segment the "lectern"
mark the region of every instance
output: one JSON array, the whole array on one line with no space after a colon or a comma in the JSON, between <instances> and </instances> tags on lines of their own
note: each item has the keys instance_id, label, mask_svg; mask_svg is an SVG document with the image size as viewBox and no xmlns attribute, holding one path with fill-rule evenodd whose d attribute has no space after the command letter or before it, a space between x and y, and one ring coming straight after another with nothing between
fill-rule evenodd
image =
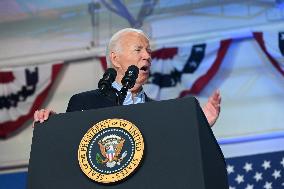
<instances>
[{"instance_id":1,"label":"lectern","mask_svg":"<svg viewBox=\"0 0 284 189\"><path fill-rule=\"evenodd\" d=\"M93 110L75 112L58 114L50 117L47 121L41 124L37 124L34 130L28 172L28 189L76 189L80 188L89 189L105 189L109 188L122 189L151 189L155 188L172 189L228 189L225 161L219 146L201 109L197 100L193 96L184 98L164 101L157 101L140 104L124 106L118 106ZM117 119L125 120L135 125L139 130L143 136L144 148L143 156L138 166L133 173L118 182L113 182L108 184L100 183L89 178L82 170L78 157L78 151L79 147L88 135L86 135L94 125L108 119ZM114 172L122 168L114 168L121 166L120 161L123 163L125 154L130 154L129 150L124 150L126 143L117 137L116 141L120 141L119 144L124 142L125 146L120 145L121 154L116 160L116 165L111 164L115 158L110 152L107 156L104 150L93 152L85 157L87 162L89 157L94 156L97 162L101 163L101 166L109 167ZM99 149L100 145L106 141L112 141L117 136L112 134L94 142L87 146L85 144L86 149L94 148ZM88 163L103 172L100 167L94 165L93 161ZM102 134L93 134L92 137L99 138ZM108 151L111 146L107 146Z\"/></svg>"}]
</instances>

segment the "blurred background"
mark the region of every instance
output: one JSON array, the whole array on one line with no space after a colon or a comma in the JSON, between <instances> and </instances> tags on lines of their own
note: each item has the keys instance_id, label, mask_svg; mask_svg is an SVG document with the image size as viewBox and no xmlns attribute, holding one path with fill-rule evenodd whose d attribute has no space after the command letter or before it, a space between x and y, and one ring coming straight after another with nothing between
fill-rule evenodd
<instances>
[{"instance_id":1,"label":"blurred background","mask_svg":"<svg viewBox=\"0 0 284 189\"><path fill-rule=\"evenodd\" d=\"M202 105L206 103L207 99L216 89L220 90L222 97L221 114L213 129L214 134L220 145L226 159L230 188L284 188L284 50L284 0L179 0L175 1L169 0L51 0L47 1L33 0L0 0L0 150L0 188L25 188L33 131L32 122L34 110L45 107L50 108L59 113L65 112L70 97L76 93L95 89L106 68L104 57L106 44L114 32L126 27L133 27L141 29L149 35L153 52L153 60L149 82L145 86L145 90L150 97L157 100L171 99L189 95L197 97Z\"/></svg>"}]
</instances>

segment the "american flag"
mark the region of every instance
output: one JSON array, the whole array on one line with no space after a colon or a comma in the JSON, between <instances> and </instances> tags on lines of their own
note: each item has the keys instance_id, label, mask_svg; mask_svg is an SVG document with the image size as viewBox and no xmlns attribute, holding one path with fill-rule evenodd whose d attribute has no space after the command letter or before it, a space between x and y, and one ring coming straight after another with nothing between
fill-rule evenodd
<instances>
[{"instance_id":1,"label":"american flag","mask_svg":"<svg viewBox=\"0 0 284 189\"><path fill-rule=\"evenodd\" d=\"M230 158L226 159L227 166L227 170L229 182L229 189L284 189L284 151L280 151L282 152L277 152L269 153L238 157Z\"/></svg>"}]
</instances>

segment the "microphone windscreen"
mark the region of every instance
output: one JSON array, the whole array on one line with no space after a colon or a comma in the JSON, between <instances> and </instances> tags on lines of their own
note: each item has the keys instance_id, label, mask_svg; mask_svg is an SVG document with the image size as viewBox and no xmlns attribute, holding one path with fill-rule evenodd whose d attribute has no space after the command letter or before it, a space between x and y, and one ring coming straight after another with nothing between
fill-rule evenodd
<instances>
[{"instance_id":1,"label":"microphone windscreen","mask_svg":"<svg viewBox=\"0 0 284 189\"><path fill-rule=\"evenodd\" d=\"M108 68L104 74L103 73L103 78L99 80L98 87L100 91L104 94L106 94L111 88L112 83L114 82L117 74L116 70L113 68Z\"/></svg>"},{"instance_id":2,"label":"microphone windscreen","mask_svg":"<svg viewBox=\"0 0 284 189\"><path fill-rule=\"evenodd\" d=\"M133 65L130 65L132 66L129 66L127 72L133 72L133 73L136 77L137 78L138 77L139 69L137 66Z\"/></svg>"},{"instance_id":3,"label":"microphone windscreen","mask_svg":"<svg viewBox=\"0 0 284 189\"><path fill-rule=\"evenodd\" d=\"M104 74L103 78L106 77L104 78L109 78L109 79L112 83L115 79L117 75L117 71L113 68L108 68Z\"/></svg>"},{"instance_id":4,"label":"microphone windscreen","mask_svg":"<svg viewBox=\"0 0 284 189\"><path fill-rule=\"evenodd\" d=\"M137 66L133 65L132 65L128 67L127 71L126 71L124 76L121 81L122 85L125 86L130 89L131 88L134 86L139 73L139 70Z\"/></svg>"}]
</instances>

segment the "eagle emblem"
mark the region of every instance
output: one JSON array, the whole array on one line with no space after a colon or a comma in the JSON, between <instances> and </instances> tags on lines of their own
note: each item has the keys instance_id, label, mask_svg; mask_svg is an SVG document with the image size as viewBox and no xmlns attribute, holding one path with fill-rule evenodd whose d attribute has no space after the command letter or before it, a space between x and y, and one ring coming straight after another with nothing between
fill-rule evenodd
<instances>
[{"instance_id":1,"label":"eagle emblem","mask_svg":"<svg viewBox=\"0 0 284 189\"><path fill-rule=\"evenodd\" d=\"M115 119L108 119L98 122L91 128L88 131L81 140L78 150L78 162L83 173L91 179L99 183L114 183L128 177L131 174L137 169L141 162L144 150L144 142L142 134L134 124L126 120L113 118Z\"/></svg>"},{"instance_id":2,"label":"eagle emblem","mask_svg":"<svg viewBox=\"0 0 284 189\"><path fill-rule=\"evenodd\" d=\"M127 151L124 151L121 156L120 156L125 140L125 139L117 135L112 134L107 136L106 136L102 139L98 141L98 144L100 149L101 155L98 152L96 155L96 160L98 164L103 164L107 167L111 168L115 166L116 165L120 165L121 161L127 156ZM100 156L102 155L104 158L104 159Z\"/></svg>"}]
</instances>

